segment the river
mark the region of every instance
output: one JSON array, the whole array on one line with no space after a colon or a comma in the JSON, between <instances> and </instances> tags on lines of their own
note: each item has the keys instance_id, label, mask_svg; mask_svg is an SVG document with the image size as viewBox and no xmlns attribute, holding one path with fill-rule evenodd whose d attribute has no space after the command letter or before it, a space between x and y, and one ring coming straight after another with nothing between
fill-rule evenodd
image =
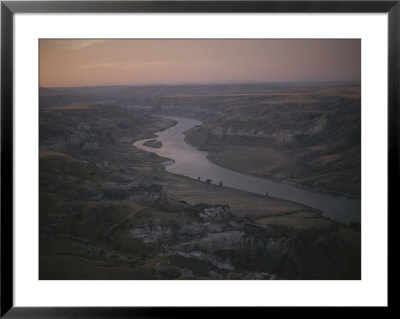
<instances>
[{"instance_id":1,"label":"river","mask_svg":"<svg viewBox=\"0 0 400 319\"><path fill-rule=\"evenodd\" d=\"M229 187L263 195L267 193L271 196L296 202L316 208L322 211L324 215L334 220L345 223L356 222L361 223L361 200L356 198L350 198L343 196L336 196L325 193L317 192L295 186L237 172L227 169L210 162L207 158L208 153L197 149L187 144L184 140L184 132L202 123L196 120L173 116L163 116L178 122L177 124L161 132L156 133L157 137L156 139L162 142L162 146L158 148L147 147L142 144L151 139L141 140L134 143L133 145L138 148L173 160L164 163L167 171L173 173L196 179L200 177L203 182L207 179L211 179L213 184L217 184L222 181L224 187Z\"/></svg>"}]
</instances>

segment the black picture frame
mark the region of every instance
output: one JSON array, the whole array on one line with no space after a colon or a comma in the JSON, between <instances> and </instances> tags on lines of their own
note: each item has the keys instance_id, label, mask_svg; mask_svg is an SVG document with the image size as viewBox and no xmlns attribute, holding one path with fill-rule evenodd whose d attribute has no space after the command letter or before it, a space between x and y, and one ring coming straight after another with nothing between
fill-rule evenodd
<instances>
[{"instance_id":1,"label":"black picture frame","mask_svg":"<svg viewBox=\"0 0 400 319\"><path fill-rule=\"evenodd\" d=\"M14 307L13 300L13 18L15 13L120 13L125 12L148 13L221 13L225 12L250 13L262 12L277 13L388 13L388 67L388 173L388 210L389 226L393 216L397 211L397 191L399 187L399 142L400 68L400 0L392 1L280 1L273 1L1 1L1 283L1 317L12 318L131 318L141 317L168 318L204 316L212 311L215 316L226 315L229 310L238 315L252 316L257 312L282 314L286 310L296 311L298 315L310 308L297 308L291 307L283 309L277 307L227 308L212 308L171 307L167 308L109 307L102 308L94 307L83 308L71 307L58 308L42 307L29 308L21 307ZM313 308L322 314L326 311L326 307ZM379 309L390 310L391 303L389 296L388 306ZM339 307L330 309L332 316L338 311Z\"/></svg>"}]
</instances>

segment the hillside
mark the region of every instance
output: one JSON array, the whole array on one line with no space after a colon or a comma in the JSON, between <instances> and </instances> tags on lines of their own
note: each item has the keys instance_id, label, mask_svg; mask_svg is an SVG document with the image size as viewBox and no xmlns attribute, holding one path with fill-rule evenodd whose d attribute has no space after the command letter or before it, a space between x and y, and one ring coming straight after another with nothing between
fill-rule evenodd
<instances>
[{"instance_id":1,"label":"hillside","mask_svg":"<svg viewBox=\"0 0 400 319\"><path fill-rule=\"evenodd\" d=\"M154 133L172 125L171 121L150 116L150 111L119 107L112 104L91 104L75 101L74 104L49 106L40 110L39 207L39 279L294 279L360 279L360 230L351 226L343 225L324 218L312 208L295 203L272 198L268 200L257 195L199 182L168 173L161 164L165 159L132 147L132 141L152 137Z\"/></svg>"},{"instance_id":2,"label":"hillside","mask_svg":"<svg viewBox=\"0 0 400 319\"><path fill-rule=\"evenodd\" d=\"M262 177L304 186L315 190L350 196L361 196L361 113L359 88L355 87L336 88L291 91L284 93L274 93L254 96L241 104L239 98L234 104L229 96L220 101L221 108L215 107L213 111L218 113L218 118L214 119L205 118L202 125L187 132L186 142L209 152L209 159L217 164L237 171ZM228 111L222 115L217 112L226 104Z\"/></svg>"},{"instance_id":3,"label":"hillside","mask_svg":"<svg viewBox=\"0 0 400 319\"><path fill-rule=\"evenodd\" d=\"M75 102L105 103L151 114L177 115L200 120L204 123L188 132L186 142L200 149L210 151L209 159L219 165L241 172L335 194L359 197L361 193L361 106L360 86L353 84L326 84L269 83L265 84L236 84L170 86L164 85L142 86L104 87L41 89L40 107L48 107Z\"/></svg>"}]
</instances>

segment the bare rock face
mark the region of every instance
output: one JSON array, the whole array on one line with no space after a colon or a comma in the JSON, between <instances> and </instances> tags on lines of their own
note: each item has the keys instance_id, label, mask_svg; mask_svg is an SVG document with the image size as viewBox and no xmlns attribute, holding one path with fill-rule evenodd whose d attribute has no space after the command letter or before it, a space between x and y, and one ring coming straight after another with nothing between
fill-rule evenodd
<instances>
[{"instance_id":1,"label":"bare rock face","mask_svg":"<svg viewBox=\"0 0 400 319\"><path fill-rule=\"evenodd\" d=\"M144 223L140 225L136 225L133 228L129 229L129 232L133 238L142 239L144 243L156 243L159 239L167 237L172 234L172 229L171 224L158 222L152 222Z\"/></svg>"},{"instance_id":2,"label":"bare rock face","mask_svg":"<svg viewBox=\"0 0 400 319\"><path fill-rule=\"evenodd\" d=\"M174 251L175 250L187 252L196 251L209 252L213 252L218 250L229 249L235 249L240 248L244 246L244 233L240 231L232 230L218 233L210 233L205 237L200 238L196 238L190 241L186 242L173 246Z\"/></svg>"},{"instance_id":3,"label":"bare rock face","mask_svg":"<svg viewBox=\"0 0 400 319\"><path fill-rule=\"evenodd\" d=\"M314 136L326 130L328 123L327 117L325 115L315 119L307 119L307 123L302 126L298 125L283 125L277 128L268 125L266 119L257 117L237 116L232 117L227 117L215 124L204 124L189 131L186 135L186 141L200 149L209 149L220 143L224 144L228 143L237 144L247 143L254 144L269 144L282 146L283 145L290 145L298 143L298 139L307 136Z\"/></svg>"},{"instance_id":4,"label":"bare rock face","mask_svg":"<svg viewBox=\"0 0 400 319\"><path fill-rule=\"evenodd\" d=\"M130 191L131 193L128 199L132 201L156 201L162 199L162 198L165 193L162 186L158 185L151 185L149 186L141 186L133 188L132 187Z\"/></svg>"},{"instance_id":5,"label":"bare rock face","mask_svg":"<svg viewBox=\"0 0 400 319\"><path fill-rule=\"evenodd\" d=\"M206 227L207 226L203 223L195 223L193 224L189 224L184 226L179 230L178 235L178 236L183 239L190 238L197 236L200 236L205 231Z\"/></svg>"},{"instance_id":6,"label":"bare rock face","mask_svg":"<svg viewBox=\"0 0 400 319\"><path fill-rule=\"evenodd\" d=\"M248 275L248 279L269 279L269 277L260 273L273 273L276 265L286 253L289 241L288 234L277 232L270 227L263 227L247 219L241 218L231 211L228 205L211 205L201 204L196 206L186 207L186 205L176 205L183 210L179 218L160 215L156 218L146 214L140 219L129 225L127 229L130 238L141 241L146 245L153 245L151 256L161 259L155 269L160 279L203 276L218 279L225 278L229 272L239 272L241 279L250 272L254 272ZM180 219L186 215L185 223ZM168 201L170 206L175 202ZM197 266L201 263L201 271Z\"/></svg>"},{"instance_id":7,"label":"bare rock face","mask_svg":"<svg viewBox=\"0 0 400 319\"><path fill-rule=\"evenodd\" d=\"M208 221L212 221L224 219L230 219L236 216L231 212L229 205L219 205L217 206L213 206L205 208L199 213L200 218L205 222Z\"/></svg>"},{"instance_id":8,"label":"bare rock face","mask_svg":"<svg viewBox=\"0 0 400 319\"><path fill-rule=\"evenodd\" d=\"M110 260L121 267L126 267L149 274L150 278L163 279L191 279L195 278L260 280L283 279L357 278L357 270L350 267L358 257L354 253L357 249L350 246L340 238L338 230L295 231L286 227L275 225L262 225L248 217L241 217L232 212L228 205L218 205L200 204L193 206L185 202L169 198L161 185L144 185L134 180L116 183L107 183L101 191L87 188L79 194L89 199L118 202L119 199L140 201L136 206L145 208L132 213L128 211L114 217L115 211L89 216L81 233L88 236L88 229L99 244L95 246L91 245L87 250L90 255L103 260ZM109 224L108 228L96 226L100 215ZM40 232L45 235L51 233L51 229ZM98 194L104 196L97 199Z\"/></svg>"}]
</instances>

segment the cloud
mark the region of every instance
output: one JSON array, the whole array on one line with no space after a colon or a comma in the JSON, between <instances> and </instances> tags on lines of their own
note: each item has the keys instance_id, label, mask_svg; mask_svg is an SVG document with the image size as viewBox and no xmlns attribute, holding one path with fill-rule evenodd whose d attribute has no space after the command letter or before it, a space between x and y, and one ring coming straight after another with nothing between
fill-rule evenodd
<instances>
[{"instance_id":1,"label":"cloud","mask_svg":"<svg viewBox=\"0 0 400 319\"><path fill-rule=\"evenodd\" d=\"M73 42L68 45L69 49L74 50L78 50L86 48L105 42L107 40L74 40Z\"/></svg>"},{"instance_id":2,"label":"cloud","mask_svg":"<svg viewBox=\"0 0 400 319\"><path fill-rule=\"evenodd\" d=\"M161 61L155 61L151 62L131 63L116 62L98 63L79 66L78 65L77 69L82 70L90 69L103 68L110 68L129 69L142 68L144 67L158 65L167 64L167 62Z\"/></svg>"},{"instance_id":3,"label":"cloud","mask_svg":"<svg viewBox=\"0 0 400 319\"><path fill-rule=\"evenodd\" d=\"M111 68L121 66L121 63L117 63L112 62L108 63L100 63L84 65L76 67L78 69L82 70L86 69L103 68Z\"/></svg>"}]
</instances>

